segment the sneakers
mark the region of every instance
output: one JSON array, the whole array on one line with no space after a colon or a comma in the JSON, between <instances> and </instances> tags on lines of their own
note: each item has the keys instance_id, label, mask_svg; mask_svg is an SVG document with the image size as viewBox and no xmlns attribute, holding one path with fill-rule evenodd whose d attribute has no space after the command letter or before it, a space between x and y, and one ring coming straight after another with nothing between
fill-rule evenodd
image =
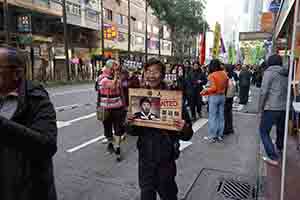
<instances>
[{"instance_id":1,"label":"sneakers","mask_svg":"<svg viewBox=\"0 0 300 200\"><path fill-rule=\"evenodd\" d=\"M117 162L121 162L122 158L121 157L121 152L120 147L117 147L115 152L116 156L116 158Z\"/></svg>"},{"instance_id":2,"label":"sneakers","mask_svg":"<svg viewBox=\"0 0 300 200\"><path fill-rule=\"evenodd\" d=\"M224 140L222 136L221 136L217 138L218 143L219 142L223 142L223 140Z\"/></svg>"},{"instance_id":3,"label":"sneakers","mask_svg":"<svg viewBox=\"0 0 300 200\"><path fill-rule=\"evenodd\" d=\"M217 142L217 138L206 136L205 135L204 140L209 142L210 144L215 143Z\"/></svg>"},{"instance_id":4,"label":"sneakers","mask_svg":"<svg viewBox=\"0 0 300 200\"><path fill-rule=\"evenodd\" d=\"M115 151L114 147L112 143L109 143L107 146L107 151L112 154L115 152Z\"/></svg>"},{"instance_id":5,"label":"sneakers","mask_svg":"<svg viewBox=\"0 0 300 200\"><path fill-rule=\"evenodd\" d=\"M264 156L264 157L261 158L267 163L274 166L279 166L279 162L275 160L273 160L269 158Z\"/></svg>"}]
</instances>

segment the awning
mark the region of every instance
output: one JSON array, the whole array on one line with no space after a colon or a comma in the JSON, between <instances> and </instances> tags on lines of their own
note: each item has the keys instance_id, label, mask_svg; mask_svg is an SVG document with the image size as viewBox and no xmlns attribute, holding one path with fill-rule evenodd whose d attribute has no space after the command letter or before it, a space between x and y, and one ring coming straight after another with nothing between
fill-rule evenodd
<instances>
[{"instance_id":1,"label":"awning","mask_svg":"<svg viewBox=\"0 0 300 200\"><path fill-rule=\"evenodd\" d=\"M259 41L267 40L272 38L272 34L271 33L263 32L241 32L239 36L239 40L242 41L261 40Z\"/></svg>"},{"instance_id":2,"label":"awning","mask_svg":"<svg viewBox=\"0 0 300 200\"><path fill-rule=\"evenodd\" d=\"M279 35L283 27L290 12L296 0L284 0L282 4L280 9L280 13L278 17L277 18L275 30L275 37L276 39Z\"/></svg>"}]
</instances>

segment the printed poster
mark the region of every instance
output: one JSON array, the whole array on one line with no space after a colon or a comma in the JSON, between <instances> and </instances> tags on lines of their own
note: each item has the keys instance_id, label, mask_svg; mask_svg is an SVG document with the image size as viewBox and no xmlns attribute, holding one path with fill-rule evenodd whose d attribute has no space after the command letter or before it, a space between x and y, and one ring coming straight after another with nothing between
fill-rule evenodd
<instances>
[{"instance_id":1,"label":"printed poster","mask_svg":"<svg viewBox=\"0 0 300 200\"><path fill-rule=\"evenodd\" d=\"M174 121L175 119L182 120L182 92L180 91L159 90L141 89L129 89L129 109L128 114L133 117L134 121L133 122L134 125L155 128L164 129L178 131L175 126Z\"/></svg>"}]
</instances>

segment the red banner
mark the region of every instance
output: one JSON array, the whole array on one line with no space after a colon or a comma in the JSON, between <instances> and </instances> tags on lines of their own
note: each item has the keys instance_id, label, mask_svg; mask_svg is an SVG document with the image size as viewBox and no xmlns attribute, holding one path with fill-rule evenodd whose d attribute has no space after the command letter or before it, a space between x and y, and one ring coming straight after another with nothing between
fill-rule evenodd
<instances>
[{"instance_id":1,"label":"red banner","mask_svg":"<svg viewBox=\"0 0 300 200\"><path fill-rule=\"evenodd\" d=\"M199 42L200 40L199 51L199 61L201 65L204 65L205 64L206 52L206 35L207 34L203 33L198 37L200 37Z\"/></svg>"}]
</instances>

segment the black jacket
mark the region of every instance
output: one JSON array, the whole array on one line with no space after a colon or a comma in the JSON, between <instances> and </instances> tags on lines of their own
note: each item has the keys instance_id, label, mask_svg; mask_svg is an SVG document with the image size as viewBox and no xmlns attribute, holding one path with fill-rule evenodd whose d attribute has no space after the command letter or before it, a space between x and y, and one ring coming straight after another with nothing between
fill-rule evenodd
<instances>
[{"instance_id":1,"label":"black jacket","mask_svg":"<svg viewBox=\"0 0 300 200\"><path fill-rule=\"evenodd\" d=\"M207 83L207 78L205 74L206 73L203 73L201 69L197 70L193 70L191 74L192 89L191 87L191 89L198 94L203 90L203 88ZM198 83L199 79L201 82L202 83Z\"/></svg>"},{"instance_id":2,"label":"black jacket","mask_svg":"<svg viewBox=\"0 0 300 200\"><path fill-rule=\"evenodd\" d=\"M179 156L180 151L179 150L179 140L187 141L191 139L193 135L192 124L188 113L185 110L183 113L183 118L186 122L186 125L182 131L183 132L178 132L174 131L143 127L135 126L130 126L128 131L130 135L139 136L137 144L137 147L139 151L139 157L140 161L151 162L149 163L157 164L167 162L172 160L176 160Z\"/></svg>"},{"instance_id":3,"label":"black jacket","mask_svg":"<svg viewBox=\"0 0 300 200\"><path fill-rule=\"evenodd\" d=\"M12 119L10 120L0 116L0 128L1 132L0 149L0 200L55 200L57 199L54 181L52 158L57 150L57 134L56 115L55 110L49 99L48 94L41 85L35 85L28 81L24 81L19 89L18 106L17 110Z\"/></svg>"},{"instance_id":4,"label":"black jacket","mask_svg":"<svg viewBox=\"0 0 300 200\"><path fill-rule=\"evenodd\" d=\"M243 70L240 72L239 79L239 83L240 87L249 87L251 83L251 76L252 76L250 72L247 70Z\"/></svg>"}]
</instances>

